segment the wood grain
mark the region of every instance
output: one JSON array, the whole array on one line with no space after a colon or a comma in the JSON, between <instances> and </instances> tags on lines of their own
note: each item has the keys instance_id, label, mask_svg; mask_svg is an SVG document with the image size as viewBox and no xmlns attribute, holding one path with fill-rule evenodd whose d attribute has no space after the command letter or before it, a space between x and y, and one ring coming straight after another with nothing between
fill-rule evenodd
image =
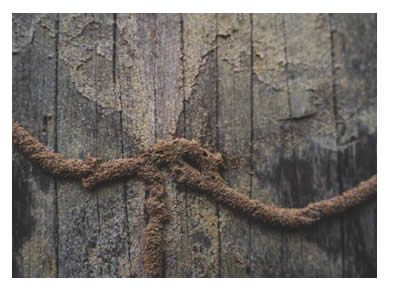
<instances>
[{"instance_id":1,"label":"wood grain","mask_svg":"<svg viewBox=\"0 0 394 291\"><path fill-rule=\"evenodd\" d=\"M119 95L115 94L113 67L113 32L114 18L112 14L78 15L69 14L60 16L59 27L59 77L58 128L58 151L67 156L85 157L94 155L104 160L118 157L122 154L119 107ZM76 183L61 181L58 186L59 200L59 258L60 264L59 277L129 277L127 222L122 185L112 185L91 193L84 190Z\"/></svg>"},{"instance_id":2,"label":"wood grain","mask_svg":"<svg viewBox=\"0 0 394 291\"><path fill-rule=\"evenodd\" d=\"M154 84L155 60L155 14L140 14L136 15L124 14L117 14L116 19L116 82L121 101L123 148L123 157L134 157L138 155L141 147L150 146L155 143L155 89ZM144 230L146 223L146 218L144 209L145 195L145 186L143 182L133 179L126 183L125 188L127 194L125 202L127 206L131 277L143 277L144 273L143 259L144 245Z\"/></svg>"},{"instance_id":3,"label":"wood grain","mask_svg":"<svg viewBox=\"0 0 394 291\"><path fill-rule=\"evenodd\" d=\"M185 138L195 140L205 147L213 151L217 150L217 69L216 22L216 14L183 14L183 36L184 50L183 59L184 63L185 119ZM190 245L192 259L191 264L192 268L191 277L219 277L219 239L217 209L217 205L203 194L187 192L186 197L188 241Z\"/></svg>"},{"instance_id":4,"label":"wood grain","mask_svg":"<svg viewBox=\"0 0 394 291\"><path fill-rule=\"evenodd\" d=\"M157 14L155 35L156 39L155 62L155 116L156 120L155 127L157 139L170 139L182 134L182 127L178 128L182 121L183 117L183 103L184 99L183 82L182 43L182 35L181 14ZM186 248L186 216L185 193L173 180L172 182L168 177L166 187L168 206L171 212L170 221L166 224L165 231L165 258L164 275L167 277L184 277L183 273L188 273L187 268L190 264L190 256L185 255Z\"/></svg>"},{"instance_id":5,"label":"wood grain","mask_svg":"<svg viewBox=\"0 0 394 291\"><path fill-rule=\"evenodd\" d=\"M42 143L56 152L56 71L57 15L33 14L13 14L12 21L12 39L13 43L12 62L12 116L13 120L21 123ZM56 182L54 178L44 173L37 167L33 165L18 152L13 150L12 161L12 170L13 184L12 188L13 210L13 233L12 237L13 261L12 273L13 277L57 277L57 241Z\"/></svg>"},{"instance_id":6,"label":"wood grain","mask_svg":"<svg viewBox=\"0 0 394 291\"><path fill-rule=\"evenodd\" d=\"M141 148L153 145L157 140L184 137L197 140L205 148L223 153L226 165L222 174L231 186L255 199L281 207L304 207L310 202L329 198L354 186L376 173L376 69L376 14L39 14L13 14L13 118L52 150L70 158L100 157L104 160L138 156ZM302 231L287 231L256 224L239 214L218 206L204 195L187 190L173 181L165 170L167 201L171 214L164 236L165 259L163 277L376 277L376 202ZM77 182L50 177L13 150L13 277L143 277L144 228L147 222L144 203L148 195L142 182L132 179L88 192Z\"/></svg>"},{"instance_id":7,"label":"wood grain","mask_svg":"<svg viewBox=\"0 0 394 291\"><path fill-rule=\"evenodd\" d=\"M336 135L336 127L332 86L331 53L329 18L327 14L307 14L303 15L285 14L284 19L288 82L288 94L291 114L290 125L293 135L293 149L295 173L295 185L288 199L291 207L302 207L310 202L330 198L339 193ZM299 235L296 241L301 243L301 250L294 247L293 237L288 239L286 248L290 258L284 276L321 277L340 277L342 273L342 249L341 242L342 238L340 220L336 219L327 223L323 223Z\"/></svg>"},{"instance_id":8,"label":"wood grain","mask_svg":"<svg viewBox=\"0 0 394 291\"><path fill-rule=\"evenodd\" d=\"M376 144L377 140L376 105L377 100L376 57L376 14L352 14L348 15L334 14L331 18L331 28L332 34L334 85L336 98L338 146L340 150L338 157L340 165L340 179L341 187L345 190L352 187L365 177L376 172L377 168L376 160L377 154ZM343 240L343 277L376 277L377 226L376 217L377 208L376 202L344 215Z\"/></svg>"},{"instance_id":9,"label":"wood grain","mask_svg":"<svg viewBox=\"0 0 394 291\"><path fill-rule=\"evenodd\" d=\"M285 40L283 28L283 16L279 14L253 14L253 130L254 135L252 162L253 163L252 198L280 207L289 207L287 198L293 190L295 178L295 172L292 147L292 132L288 123L284 121L290 118L290 111L287 90L287 79L285 45ZM283 252L282 238L290 234L261 225L252 224L251 233L251 273L253 277L283 277L282 268L288 262ZM294 240L294 247L300 246Z\"/></svg>"},{"instance_id":10,"label":"wood grain","mask_svg":"<svg viewBox=\"0 0 394 291\"><path fill-rule=\"evenodd\" d=\"M219 150L224 156L237 161L237 167L226 171L224 178L229 181L230 185L243 193L250 193L250 172L251 168L250 161L251 135L251 22L249 14L218 14L218 33L218 100ZM221 277L249 277L249 224L247 218L239 216L220 206L219 214L221 247L220 251L221 261Z\"/></svg>"}]
</instances>

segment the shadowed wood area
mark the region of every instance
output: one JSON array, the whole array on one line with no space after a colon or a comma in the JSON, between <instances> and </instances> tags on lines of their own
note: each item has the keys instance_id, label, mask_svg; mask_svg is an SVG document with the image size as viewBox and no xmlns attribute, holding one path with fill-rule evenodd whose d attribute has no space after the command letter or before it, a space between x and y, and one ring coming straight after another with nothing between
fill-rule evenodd
<instances>
[{"instance_id":1,"label":"shadowed wood area","mask_svg":"<svg viewBox=\"0 0 394 291\"><path fill-rule=\"evenodd\" d=\"M218 151L224 156L224 167L221 173L230 187L264 203L279 207L301 208L312 202L328 199L357 185L376 173L376 14L57 14L13 14L13 119L51 150L67 158L83 159L96 157L106 161L116 158L136 157L146 148L161 140L182 137L193 139L212 152ZM257 223L218 204L207 195L203 195L178 184L164 168L160 172L165 179L166 202L170 215L163 232L163 261L161 273L163 277L376 277L376 200L309 228L291 231ZM144 277L144 231L149 219L144 203L150 195L142 181L133 178L88 191L79 182L50 176L13 149L13 277Z\"/></svg>"}]
</instances>

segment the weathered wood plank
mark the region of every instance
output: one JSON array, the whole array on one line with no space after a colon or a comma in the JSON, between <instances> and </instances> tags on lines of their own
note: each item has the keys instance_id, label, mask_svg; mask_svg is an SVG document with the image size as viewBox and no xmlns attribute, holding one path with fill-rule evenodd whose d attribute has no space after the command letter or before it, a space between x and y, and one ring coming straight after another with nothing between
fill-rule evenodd
<instances>
[{"instance_id":1,"label":"weathered wood plank","mask_svg":"<svg viewBox=\"0 0 394 291\"><path fill-rule=\"evenodd\" d=\"M332 87L331 50L329 22L328 15L324 14L284 14L284 28L285 32L289 97L291 117L289 121L294 135L293 139L296 186L289 198L291 207L302 207L311 202L331 198L340 192L337 169L336 125L335 118ZM300 234L301 238L302 250L294 248L294 243L290 238L287 244L288 259L288 270L284 271L283 276L330 277L338 277L342 275L342 240L340 220L336 218L313 227ZM302 261L291 261L302 254Z\"/></svg>"},{"instance_id":2,"label":"weathered wood plank","mask_svg":"<svg viewBox=\"0 0 394 291\"><path fill-rule=\"evenodd\" d=\"M113 58L113 14L80 15L68 14L60 16L59 56L58 149L64 156L85 158L90 155L98 157L105 160L121 156L121 141L119 107L119 96L114 93ZM124 202L122 185L110 185L91 193L83 189L78 182L59 182L59 234L60 238L59 253L60 269L58 275L68 277L109 277L129 276L126 213Z\"/></svg>"},{"instance_id":3,"label":"weathered wood plank","mask_svg":"<svg viewBox=\"0 0 394 291\"><path fill-rule=\"evenodd\" d=\"M280 207L285 207L289 204L287 199L295 185L295 172L292 147L292 133L288 124L282 121L290 118L290 112L287 91L287 81L285 45L282 14L253 14L253 108L253 152L252 161L253 165L252 198ZM266 225L252 224L251 228L251 277L282 277L282 266L287 263L286 258L283 254L282 239L282 230L270 228ZM283 233L283 236L288 236L288 233Z\"/></svg>"},{"instance_id":4,"label":"weathered wood plank","mask_svg":"<svg viewBox=\"0 0 394 291\"><path fill-rule=\"evenodd\" d=\"M309 14L183 14L60 14L14 14L13 19L13 118L51 149L71 158L99 157L105 160L139 155L139 147L150 146L158 140L179 137L194 139L211 150L223 152L226 162L225 179L233 187L253 198L282 207L302 207L310 202L328 198L352 187L376 173L376 14L329 15ZM213 202L205 196L180 187L167 176L165 180L170 217L164 233L165 262L163 277L376 277L376 202L353 210L340 218L333 218L305 230L291 232L258 224ZM144 277L143 257L146 219L144 204L147 194L143 183L135 179L105 186L93 192L84 190L78 182L50 177L13 150L13 277Z\"/></svg>"},{"instance_id":5,"label":"weathered wood plank","mask_svg":"<svg viewBox=\"0 0 394 291\"><path fill-rule=\"evenodd\" d=\"M90 20L80 15L61 15L59 17L59 33L58 110L58 152L67 157L74 157L85 158L90 155L95 156L97 151L96 136L96 104L91 100L94 90L94 64L91 60L91 51L96 47L91 48L90 38L94 37L94 33L98 26L93 15ZM99 231L97 195L82 189L79 182L59 181L58 188L59 234L59 277L98 277L102 274L99 269L101 265L98 259L98 241ZM83 72L77 70L78 66Z\"/></svg>"},{"instance_id":6,"label":"weathered wood plank","mask_svg":"<svg viewBox=\"0 0 394 291\"><path fill-rule=\"evenodd\" d=\"M99 222L100 232L98 244L103 267L102 274L103 277L130 277L129 246L129 241L127 221L127 214L124 196L124 185L117 183L117 185L107 185L97 190L98 200ZM97 150L97 156L105 160L121 157L122 153L121 140L120 117L118 111L113 108L103 108L97 107L97 144L101 146Z\"/></svg>"},{"instance_id":7,"label":"weathered wood plank","mask_svg":"<svg viewBox=\"0 0 394 291\"><path fill-rule=\"evenodd\" d=\"M347 190L376 173L377 167L376 163L377 113L376 105L377 99L376 66L377 62L376 57L377 44L376 39L376 14L335 14L331 17L333 49L333 65L338 127L337 126L340 167L340 180L343 190ZM377 277L376 268L377 264L376 255L377 245L376 226L376 202L354 210L344 216L344 239L343 244L344 250L344 265L343 276L348 277Z\"/></svg>"},{"instance_id":8,"label":"weathered wood plank","mask_svg":"<svg viewBox=\"0 0 394 291\"><path fill-rule=\"evenodd\" d=\"M57 15L31 14L13 14L12 21L12 47L13 51L12 60L13 64L12 75L12 118L23 126L42 143L48 146L51 150L56 151L56 112L55 108L56 100L56 69ZM13 277L57 277L57 223L55 179L34 165L17 151L13 151L13 167L12 171L13 179L13 266L12 273Z\"/></svg>"},{"instance_id":9,"label":"weathered wood plank","mask_svg":"<svg viewBox=\"0 0 394 291\"><path fill-rule=\"evenodd\" d=\"M177 14L157 14L156 17L155 83L155 116L156 120L155 125L156 135L157 139L169 139L173 138L178 134L183 135L178 127L182 124L183 114L183 102L184 98L183 89L183 74L182 51L182 34L181 15ZM185 192L167 177L165 187L167 194L167 200L170 213L170 218L165 228L164 241L165 260L164 273L164 277L182 277L189 273L190 263L190 253L187 249Z\"/></svg>"},{"instance_id":10,"label":"weathered wood plank","mask_svg":"<svg viewBox=\"0 0 394 291\"><path fill-rule=\"evenodd\" d=\"M136 15L124 14L116 15L117 22L116 51L116 80L122 103L122 118L124 157L134 157L138 155L142 146L151 146L155 141L155 96L154 79L155 25L155 14L140 14ZM132 179L126 183L128 217L131 270L131 277L144 277L143 253L144 249L144 232L146 221L144 212L145 192L145 187L143 182L136 179Z\"/></svg>"},{"instance_id":11,"label":"weathered wood plank","mask_svg":"<svg viewBox=\"0 0 394 291\"><path fill-rule=\"evenodd\" d=\"M250 193L250 179L251 117L251 20L249 14L219 14L217 22L218 28L218 60L218 103L219 149L226 157L240 161L236 168L226 170L225 178L231 186L243 193ZM221 277L249 277L249 226L248 219L221 206L219 214L221 247L220 251L221 263Z\"/></svg>"},{"instance_id":12,"label":"weathered wood plank","mask_svg":"<svg viewBox=\"0 0 394 291\"><path fill-rule=\"evenodd\" d=\"M216 112L217 92L216 31L216 16L212 14L183 14L184 65L185 115L185 135L187 139L195 140L205 147L213 151L217 150ZM191 266L192 270L191 277L219 277L219 243L218 222L216 204L205 196L197 193L187 192L186 196L188 241L192 254Z\"/></svg>"},{"instance_id":13,"label":"weathered wood plank","mask_svg":"<svg viewBox=\"0 0 394 291\"><path fill-rule=\"evenodd\" d=\"M104 49L98 49L95 58L95 97L100 101L96 103L97 157L106 160L118 158L122 156L122 134L120 106L120 98L119 93L115 88L116 77L115 72L116 66L114 57L116 56L115 31L115 20L113 14L101 14L99 19L100 27L100 38L96 43L97 47L102 46ZM102 277L130 277L129 242L126 205L124 205L125 200L124 185L118 183L115 185L107 185L101 189L97 189L100 234L98 243L103 266ZM100 103L106 104L103 107Z\"/></svg>"},{"instance_id":14,"label":"weathered wood plank","mask_svg":"<svg viewBox=\"0 0 394 291\"><path fill-rule=\"evenodd\" d=\"M176 137L178 121L183 115L183 74L181 42L182 37L181 18L181 14L156 14L156 52L155 75L156 97L156 131L157 139L167 139Z\"/></svg>"}]
</instances>

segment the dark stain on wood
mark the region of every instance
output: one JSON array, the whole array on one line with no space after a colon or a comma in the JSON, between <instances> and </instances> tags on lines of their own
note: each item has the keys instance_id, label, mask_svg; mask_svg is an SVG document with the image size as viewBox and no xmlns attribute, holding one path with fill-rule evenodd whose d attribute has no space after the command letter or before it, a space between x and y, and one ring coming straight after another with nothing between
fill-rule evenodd
<instances>
[{"instance_id":1,"label":"dark stain on wood","mask_svg":"<svg viewBox=\"0 0 394 291\"><path fill-rule=\"evenodd\" d=\"M31 213L32 201L32 192L27 181L23 178L26 174L24 170L26 166L15 163L13 158L12 179L12 232L13 250L12 277L24 277L24 274L22 266L27 263L23 261L25 259L21 253L22 246L30 238L35 226L35 220ZM19 154L15 154L19 160Z\"/></svg>"},{"instance_id":2,"label":"dark stain on wood","mask_svg":"<svg viewBox=\"0 0 394 291\"><path fill-rule=\"evenodd\" d=\"M69 157L85 158L89 155L107 158L138 156L140 147L152 146L158 138L186 137L197 140L212 151L221 151L233 169L222 172L235 187L239 186L254 199L280 206L301 206L353 187L376 172L376 14L313 14L307 15L255 14L233 15L195 14L118 14L114 15L70 14L13 14L13 119L23 124L40 142ZM164 274L171 277L235 277L239 276L258 277L376 277L376 202L357 209L332 222L322 222L321 227L313 227L305 233L293 232L289 234L248 222L245 218L234 217L205 196L195 196L183 187L168 183L171 212L177 217L166 230L167 254ZM114 277L143 276L144 189L142 183L130 179L122 186L111 186L91 195L72 182L49 177L14 153L13 161L13 275L28 277Z\"/></svg>"}]
</instances>

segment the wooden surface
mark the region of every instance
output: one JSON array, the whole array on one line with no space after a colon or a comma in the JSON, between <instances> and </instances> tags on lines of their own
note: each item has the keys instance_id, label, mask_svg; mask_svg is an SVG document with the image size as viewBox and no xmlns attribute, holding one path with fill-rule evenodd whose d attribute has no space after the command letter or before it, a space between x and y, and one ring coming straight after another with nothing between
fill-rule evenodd
<instances>
[{"instance_id":1,"label":"wooden surface","mask_svg":"<svg viewBox=\"0 0 394 291\"><path fill-rule=\"evenodd\" d=\"M140 148L154 144L157 140L184 137L195 140L212 151L220 151L227 161L223 174L228 184L252 198L282 207L302 207L311 202L329 198L352 187L376 173L376 14L370 14L106 14L13 14L13 118L54 151L71 158L99 157L104 160L138 155ZM171 217L165 229L165 262L162 270L166 277L376 277L376 201L307 229L290 232L258 224L217 204L205 196L180 186L168 177L166 187ZM53 178L26 160L17 150L13 150L13 277L142 277L144 273L143 260L143 233L146 222L144 183L135 179L109 185L92 192L83 189L79 182Z\"/></svg>"}]
</instances>

